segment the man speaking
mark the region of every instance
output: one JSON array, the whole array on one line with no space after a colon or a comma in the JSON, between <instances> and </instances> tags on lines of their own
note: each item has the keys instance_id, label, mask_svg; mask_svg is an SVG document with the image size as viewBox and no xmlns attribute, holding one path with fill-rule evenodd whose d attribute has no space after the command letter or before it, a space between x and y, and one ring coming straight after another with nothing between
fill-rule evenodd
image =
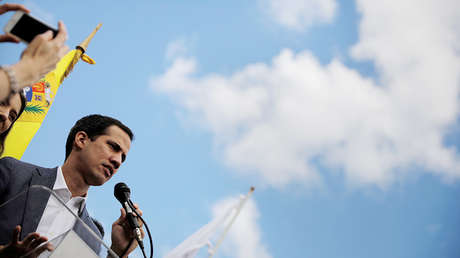
<instances>
[{"instance_id":1,"label":"man speaking","mask_svg":"<svg viewBox=\"0 0 460 258\"><path fill-rule=\"evenodd\" d=\"M102 238L103 230L99 223L92 219L89 215L85 205L87 194L90 186L99 186L110 180L124 161L129 150L133 135L130 129L119 121L110 117L99 115L89 115L78 120L69 133L66 143L66 158L63 165L54 169L40 167L10 158L0 159L0 205L33 185L41 185L52 189L80 219ZM26 253L55 236L72 229L98 254L100 250L100 245L91 240L91 236L76 223L74 219L63 218L59 216L59 207L53 197L40 195L28 195L23 202L16 205L12 208L0 208L0 257L18 257ZM121 209L121 215L112 225L111 237L112 241L111 249L118 255L126 257L137 245L136 241L131 241L133 237L132 230L129 226L125 211ZM40 247L36 254L45 250L51 251L53 247L48 244ZM34 209L25 209L32 204ZM137 211L141 216L141 212L136 205Z\"/></svg>"}]
</instances>

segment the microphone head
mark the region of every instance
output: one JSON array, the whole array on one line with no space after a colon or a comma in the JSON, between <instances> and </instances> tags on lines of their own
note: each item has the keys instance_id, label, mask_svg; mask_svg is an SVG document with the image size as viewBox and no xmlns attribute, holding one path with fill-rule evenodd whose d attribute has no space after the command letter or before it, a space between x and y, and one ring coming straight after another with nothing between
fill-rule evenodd
<instances>
[{"instance_id":1,"label":"microphone head","mask_svg":"<svg viewBox=\"0 0 460 258\"><path fill-rule=\"evenodd\" d=\"M119 183L117 183L114 188L114 195L116 198L118 200L123 203L127 201L130 197L130 190L128 186L125 183L121 182Z\"/></svg>"}]
</instances>

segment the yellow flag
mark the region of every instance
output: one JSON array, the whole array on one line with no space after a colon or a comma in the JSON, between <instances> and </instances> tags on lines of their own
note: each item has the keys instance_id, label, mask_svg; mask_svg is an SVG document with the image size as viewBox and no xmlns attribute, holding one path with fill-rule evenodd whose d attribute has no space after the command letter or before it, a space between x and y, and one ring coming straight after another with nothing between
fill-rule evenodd
<instances>
[{"instance_id":1,"label":"yellow flag","mask_svg":"<svg viewBox=\"0 0 460 258\"><path fill-rule=\"evenodd\" d=\"M61 59L58 63L56 69L50 72L43 78L32 86L24 89L27 101L27 104L25 110L14 124L5 141L5 149L2 157L7 156L20 159L25 151L28 145L40 127L56 95L62 80L64 73L75 55L76 50L72 50Z\"/></svg>"},{"instance_id":2,"label":"yellow flag","mask_svg":"<svg viewBox=\"0 0 460 258\"><path fill-rule=\"evenodd\" d=\"M5 141L5 148L2 157L8 156L20 159L44 120L49 109L52 104L60 85L66 76L68 76L79 59L90 64L95 64L95 61L85 54L85 52L91 40L102 25L99 23L89 36L73 50L66 54L58 63L55 70L51 71L43 78L32 86L24 89L27 103L24 111L13 126Z\"/></svg>"}]
</instances>

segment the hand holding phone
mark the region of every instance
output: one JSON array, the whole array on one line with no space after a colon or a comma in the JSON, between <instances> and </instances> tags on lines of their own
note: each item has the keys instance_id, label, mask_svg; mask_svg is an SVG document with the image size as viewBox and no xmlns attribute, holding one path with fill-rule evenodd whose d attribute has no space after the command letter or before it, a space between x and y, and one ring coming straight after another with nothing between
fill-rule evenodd
<instances>
[{"instance_id":1,"label":"hand holding phone","mask_svg":"<svg viewBox=\"0 0 460 258\"><path fill-rule=\"evenodd\" d=\"M15 65L19 69L23 71L28 71L28 77L23 78L25 82L32 80L32 83L38 80L56 67L57 62L68 52L69 48L64 44L67 39L67 31L63 22L59 21L58 25L59 27L59 31L53 39L53 34L50 30L35 37L27 47L22 54L20 62Z\"/></svg>"},{"instance_id":2,"label":"hand holding phone","mask_svg":"<svg viewBox=\"0 0 460 258\"><path fill-rule=\"evenodd\" d=\"M4 27L4 31L29 44L21 56L21 62L28 64L33 63L37 74L41 76L52 70L63 55L68 51L68 47L64 45L67 38L67 31L63 23L59 21L59 29L57 30L52 28L34 17L23 11L20 10L15 13Z\"/></svg>"},{"instance_id":3,"label":"hand holding phone","mask_svg":"<svg viewBox=\"0 0 460 258\"><path fill-rule=\"evenodd\" d=\"M25 13L29 13L30 11L23 5L19 4L15 4L5 3L7 4L0 5L0 15L10 11L21 11ZM2 34L4 35L0 35L0 42L10 42L19 43L19 41L16 37L12 36L9 34Z\"/></svg>"},{"instance_id":4,"label":"hand holding phone","mask_svg":"<svg viewBox=\"0 0 460 258\"><path fill-rule=\"evenodd\" d=\"M17 11L11 18L5 26L4 29L5 32L14 36L26 43L30 43L37 35L44 33L48 31L53 31L53 37L57 35L58 31L50 26L41 21L27 13L22 11Z\"/></svg>"},{"instance_id":5,"label":"hand holding phone","mask_svg":"<svg viewBox=\"0 0 460 258\"><path fill-rule=\"evenodd\" d=\"M29 21L31 16L27 14L30 11L22 5L12 4L4 4L0 6L0 15L12 10L17 10L17 12L8 23L5 27L6 35L0 35L0 42L18 42L22 40L25 42L30 41L30 43L23 52L20 61L10 66L11 72L8 76L13 78L15 83L11 83L11 80L0 80L0 99L5 99L13 90L19 90L31 85L36 82L49 72L54 69L59 61L67 52L69 48L65 44L67 37L67 31L64 23L60 21L58 25L58 30L54 30L55 38L53 35L53 29L32 17L32 23L38 21L39 25L42 29L35 29L31 32L35 34L28 40L24 33L29 28L36 25L31 25L21 26L26 29L16 30L23 21ZM9 32L15 32L17 36L12 36ZM25 18L20 23L21 18Z\"/></svg>"}]
</instances>

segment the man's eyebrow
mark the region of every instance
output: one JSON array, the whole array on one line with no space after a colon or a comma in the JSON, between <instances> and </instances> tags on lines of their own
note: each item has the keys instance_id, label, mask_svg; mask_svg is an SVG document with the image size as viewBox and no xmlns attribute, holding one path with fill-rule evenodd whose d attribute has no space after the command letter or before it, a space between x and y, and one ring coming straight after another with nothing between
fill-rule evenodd
<instances>
[{"instance_id":1,"label":"man's eyebrow","mask_svg":"<svg viewBox=\"0 0 460 258\"><path fill-rule=\"evenodd\" d=\"M115 151L122 151L122 157L122 162L124 162L126 158L126 155L122 150L120 145L117 143L111 140L108 140L108 143L113 147Z\"/></svg>"},{"instance_id":2,"label":"man's eyebrow","mask_svg":"<svg viewBox=\"0 0 460 258\"><path fill-rule=\"evenodd\" d=\"M120 145L117 143L111 140L108 140L108 142L116 151L120 151L121 149Z\"/></svg>"}]
</instances>

